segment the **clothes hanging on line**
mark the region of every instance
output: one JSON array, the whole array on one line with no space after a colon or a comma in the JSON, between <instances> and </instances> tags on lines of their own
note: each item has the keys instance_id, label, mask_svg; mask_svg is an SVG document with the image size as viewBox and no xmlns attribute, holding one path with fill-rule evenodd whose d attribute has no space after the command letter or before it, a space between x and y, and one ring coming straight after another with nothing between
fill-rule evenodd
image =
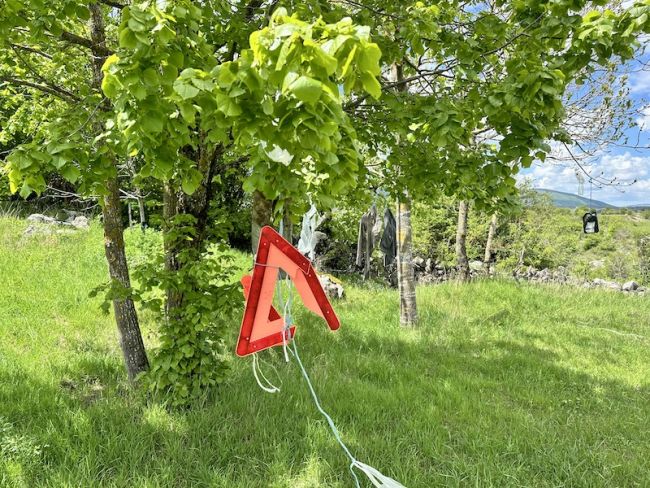
<instances>
[{"instance_id":1,"label":"clothes hanging on line","mask_svg":"<svg viewBox=\"0 0 650 488\"><path fill-rule=\"evenodd\" d=\"M383 224L384 230L380 242L380 248L384 256L384 266L386 267L392 264L397 255L396 221L394 216L389 207L384 212Z\"/></svg>"},{"instance_id":2,"label":"clothes hanging on line","mask_svg":"<svg viewBox=\"0 0 650 488\"><path fill-rule=\"evenodd\" d=\"M375 226L377 218L377 209L374 203L369 210L369 211L363 214L360 220L357 244L356 265L359 267L363 267L365 262L369 261L373 248L374 250L373 235L373 230Z\"/></svg>"}]
</instances>

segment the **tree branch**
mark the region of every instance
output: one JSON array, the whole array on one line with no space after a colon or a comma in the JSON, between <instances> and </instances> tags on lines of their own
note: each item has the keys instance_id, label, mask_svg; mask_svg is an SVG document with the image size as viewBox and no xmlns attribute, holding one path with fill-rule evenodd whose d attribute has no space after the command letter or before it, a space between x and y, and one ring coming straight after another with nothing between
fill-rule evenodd
<instances>
[{"instance_id":1,"label":"tree branch","mask_svg":"<svg viewBox=\"0 0 650 488\"><path fill-rule=\"evenodd\" d=\"M18 86L23 86L35 89L55 96L66 101L74 101L79 102L81 99L66 90L56 86L44 85L12 77L0 77L0 82L6 82Z\"/></svg>"},{"instance_id":2,"label":"tree branch","mask_svg":"<svg viewBox=\"0 0 650 488\"><path fill-rule=\"evenodd\" d=\"M72 99L81 100L77 97L71 92L63 88L56 85L49 80L44 77L22 56L17 48L11 45L12 49L15 53L17 58L21 61L27 70L32 73L34 77L45 85L58 92Z\"/></svg>"},{"instance_id":3,"label":"tree branch","mask_svg":"<svg viewBox=\"0 0 650 488\"><path fill-rule=\"evenodd\" d=\"M60 38L65 41L85 47L91 50L95 53L102 56L109 56L113 54L113 51L109 49L104 46L98 45L94 43L89 39L77 35L67 31L65 31L61 34Z\"/></svg>"},{"instance_id":4,"label":"tree branch","mask_svg":"<svg viewBox=\"0 0 650 488\"><path fill-rule=\"evenodd\" d=\"M126 8L128 5L120 3L115 1L109 0L99 0L99 2L105 5L110 6L114 8L121 9Z\"/></svg>"},{"instance_id":5,"label":"tree branch","mask_svg":"<svg viewBox=\"0 0 650 488\"><path fill-rule=\"evenodd\" d=\"M53 60L52 56L42 51L27 46L15 44L10 44L11 47L15 49L19 49L25 51L45 57L46 59Z\"/></svg>"}]
</instances>

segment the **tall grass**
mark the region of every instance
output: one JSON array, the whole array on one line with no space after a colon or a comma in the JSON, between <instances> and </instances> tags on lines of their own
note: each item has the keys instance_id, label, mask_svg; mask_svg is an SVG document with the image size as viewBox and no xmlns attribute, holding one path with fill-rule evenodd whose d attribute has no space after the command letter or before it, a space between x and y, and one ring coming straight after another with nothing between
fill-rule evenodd
<instances>
[{"instance_id":1,"label":"tall grass","mask_svg":"<svg viewBox=\"0 0 650 488\"><path fill-rule=\"evenodd\" d=\"M647 381L650 376L650 299L611 292L523 285L507 282L478 282L464 287L452 284L418 288L421 328L407 331L398 326L398 300L395 291L371 285L347 287L348 297L335 305L343 326L334 334L322 322L303 310L297 311L298 346L326 410L332 415L354 455L410 487L457 486L516 486L543 487L646 486L650 484L650 392ZM352 487L346 459L311 401L296 364L286 364L279 350L262 353L264 371L282 388L279 394L267 395L256 386L248 359L233 359L230 380L213 394L210 402L188 411L167 411L126 385L113 320L99 313L99 300L88 298L88 290L106 280L100 228L72 235L21 238L25 222L0 218L0 486L169 487ZM148 343L155 338L155 325L144 315L144 330ZM233 322L230 342L234 345L239 324Z\"/></svg>"}]
</instances>

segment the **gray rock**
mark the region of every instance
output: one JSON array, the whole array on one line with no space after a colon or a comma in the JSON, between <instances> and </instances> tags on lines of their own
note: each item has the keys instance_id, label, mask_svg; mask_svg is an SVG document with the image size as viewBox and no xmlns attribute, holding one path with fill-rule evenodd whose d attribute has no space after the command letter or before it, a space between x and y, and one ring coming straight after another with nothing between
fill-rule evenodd
<instances>
[{"instance_id":1,"label":"gray rock","mask_svg":"<svg viewBox=\"0 0 650 488\"><path fill-rule=\"evenodd\" d=\"M628 281L622 285L622 290L628 292L632 291L636 291L639 287L638 283L634 281Z\"/></svg>"},{"instance_id":2,"label":"gray rock","mask_svg":"<svg viewBox=\"0 0 650 488\"><path fill-rule=\"evenodd\" d=\"M89 227L89 220L86 216L80 215L75 217L70 221L70 224L74 227L78 229L88 229Z\"/></svg>"},{"instance_id":3,"label":"gray rock","mask_svg":"<svg viewBox=\"0 0 650 488\"><path fill-rule=\"evenodd\" d=\"M42 214L32 214L27 217L27 221L32 222L47 224L58 224L61 222L56 219Z\"/></svg>"},{"instance_id":4,"label":"gray rock","mask_svg":"<svg viewBox=\"0 0 650 488\"><path fill-rule=\"evenodd\" d=\"M621 286L619 283L605 280L600 278L597 278L593 280L593 285L599 287L612 289L621 291Z\"/></svg>"},{"instance_id":5,"label":"gray rock","mask_svg":"<svg viewBox=\"0 0 650 488\"><path fill-rule=\"evenodd\" d=\"M412 264L418 268L423 269L425 268L425 260L421 257L417 257L417 256L412 259Z\"/></svg>"},{"instance_id":6,"label":"gray rock","mask_svg":"<svg viewBox=\"0 0 650 488\"><path fill-rule=\"evenodd\" d=\"M329 298L336 299L342 299L345 295L344 288L339 282L328 275L319 275L319 280L326 294Z\"/></svg>"},{"instance_id":7,"label":"gray rock","mask_svg":"<svg viewBox=\"0 0 650 488\"><path fill-rule=\"evenodd\" d=\"M74 233L75 229L89 229L89 219L82 215L77 215L67 221L63 221L41 214L31 214L26 219L30 224L23 233L24 236L62 234L67 234Z\"/></svg>"},{"instance_id":8,"label":"gray rock","mask_svg":"<svg viewBox=\"0 0 650 488\"><path fill-rule=\"evenodd\" d=\"M469 262L469 266L470 270L475 271L482 271L484 266L484 263L480 261L476 260L474 260Z\"/></svg>"}]
</instances>

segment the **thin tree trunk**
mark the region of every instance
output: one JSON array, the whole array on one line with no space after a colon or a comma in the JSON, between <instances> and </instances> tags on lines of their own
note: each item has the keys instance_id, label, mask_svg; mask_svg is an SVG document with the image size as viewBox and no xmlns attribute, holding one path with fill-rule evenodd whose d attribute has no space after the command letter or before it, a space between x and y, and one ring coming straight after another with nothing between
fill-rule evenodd
<instances>
[{"instance_id":1,"label":"thin tree trunk","mask_svg":"<svg viewBox=\"0 0 650 488\"><path fill-rule=\"evenodd\" d=\"M139 217L140 225L142 230L144 231L147 225L146 222L146 218L145 201L139 188L136 188L136 196L138 201Z\"/></svg>"},{"instance_id":2,"label":"thin tree trunk","mask_svg":"<svg viewBox=\"0 0 650 488\"><path fill-rule=\"evenodd\" d=\"M117 171L115 176L110 176L106 184L107 193L103 198L102 207L103 217L105 253L111 279L117 281L126 293L131 287L123 235L123 228ZM129 379L134 380L138 374L147 370L149 365L135 307L131 298L117 298L113 300L113 305L120 343ZM89 25L94 48L91 63L93 74L93 86L100 94L103 74L101 68L105 59L98 51L105 47L105 28L103 16L100 5L92 2L89 6L91 14ZM102 129L99 125L98 132Z\"/></svg>"},{"instance_id":3,"label":"thin tree trunk","mask_svg":"<svg viewBox=\"0 0 650 488\"><path fill-rule=\"evenodd\" d=\"M293 223L288 208L285 207L285 211L282 220L282 235L288 242L293 243Z\"/></svg>"},{"instance_id":4,"label":"thin tree trunk","mask_svg":"<svg viewBox=\"0 0 650 488\"><path fill-rule=\"evenodd\" d=\"M409 327L413 327L417 325L418 319L416 298L414 268L412 262L412 231L410 213L410 202L406 194L402 199L398 199L397 204L397 216L396 220L397 228L397 260L398 282L400 301L400 322L402 326Z\"/></svg>"},{"instance_id":5,"label":"thin tree trunk","mask_svg":"<svg viewBox=\"0 0 650 488\"><path fill-rule=\"evenodd\" d=\"M373 240L372 230L372 226L369 222L366 227L365 246L365 259L364 264L363 279L368 280L370 276L371 263L373 247L372 238Z\"/></svg>"},{"instance_id":6,"label":"thin tree trunk","mask_svg":"<svg viewBox=\"0 0 650 488\"><path fill-rule=\"evenodd\" d=\"M493 242L495 236L497 224L497 212L493 213L489 227L484 256L484 262L486 265L490 263L492 254L492 250Z\"/></svg>"},{"instance_id":7,"label":"thin tree trunk","mask_svg":"<svg viewBox=\"0 0 650 488\"><path fill-rule=\"evenodd\" d=\"M251 239L251 244L252 252L256 254L260 235L262 227L272 224L272 219L273 205L272 201L266 199L262 193L257 190L253 192L252 199Z\"/></svg>"},{"instance_id":8,"label":"thin tree trunk","mask_svg":"<svg viewBox=\"0 0 650 488\"><path fill-rule=\"evenodd\" d=\"M176 272L179 268L179 263L177 257L178 251L176 242L172 240L173 232L171 232L174 225L174 220L178 212L178 196L171 182L167 182L164 187L163 194L163 216L164 222L163 241L165 260L165 269L169 272ZM171 287L166 290L165 309L165 316L168 321L173 312L180 307L182 302L182 295L177 291Z\"/></svg>"},{"instance_id":9,"label":"thin tree trunk","mask_svg":"<svg viewBox=\"0 0 650 488\"><path fill-rule=\"evenodd\" d=\"M105 253L108 264L111 279L117 281L124 290L128 291L131 287L123 237L123 229L120 198L117 177L108 179L107 185L108 193L104 196L102 208L103 216ZM119 335L119 339L129 379L133 381L138 374L147 370L149 366L134 304L131 298L117 299L112 300Z\"/></svg>"},{"instance_id":10,"label":"thin tree trunk","mask_svg":"<svg viewBox=\"0 0 650 488\"><path fill-rule=\"evenodd\" d=\"M410 214L410 199L406 191L397 201L397 216L396 220L397 230L397 265L398 285L400 300L400 324L405 327L416 327L418 320L415 277L412 252L412 230ZM394 63L391 67L391 79L395 82L404 81L402 64ZM407 83L402 83L396 90L406 92L408 88Z\"/></svg>"},{"instance_id":11,"label":"thin tree trunk","mask_svg":"<svg viewBox=\"0 0 650 488\"><path fill-rule=\"evenodd\" d=\"M467 282L470 278L469 262L467 257L466 242L468 219L468 213L469 205L467 201L464 200L459 202L458 219L456 241L456 252L458 272L458 280L462 282Z\"/></svg>"},{"instance_id":12,"label":"thin tree trunk","mask_svg":"<svg viewBox=\"0 0 650 488\"><path fill-rule=\"evenodd\" d=\"M132 208L130 200L127 202L128 216L128 226L129 228L132 227L133 223L132 212Z\"/></svg>"}]
</instances>

